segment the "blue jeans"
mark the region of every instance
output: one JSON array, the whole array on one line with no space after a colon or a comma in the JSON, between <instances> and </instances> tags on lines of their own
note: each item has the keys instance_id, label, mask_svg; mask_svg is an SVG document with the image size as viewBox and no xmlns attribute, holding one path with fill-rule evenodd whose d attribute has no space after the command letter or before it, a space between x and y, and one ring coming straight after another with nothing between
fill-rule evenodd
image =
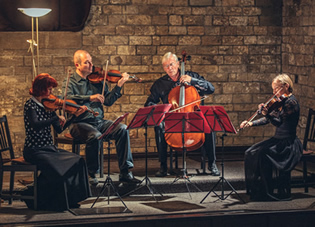
<instances>
[{"instance_id":1,"label":"blue jeans","mask_svg":"<svg viewBox=\"0 0 315 227\"><path fill-rule=\"evenodd\" d=\"M99 158L98 153L100 149L102 140L96 139L101 136L112 123L112 121L101 119L97 121L92 123L78 122L80 123L73 123L70 127L70 133L72 137L86 144L86 161L88 169L90 174L94 174L99 168ZM125 172L129 170L127 169L133 168L133 160L130 148L130 144L129 131L125 129L127 128L126 125L120 123L111 133L109 138L115 140L116 150L120 172Z\"/></svg>"}]
</instances>

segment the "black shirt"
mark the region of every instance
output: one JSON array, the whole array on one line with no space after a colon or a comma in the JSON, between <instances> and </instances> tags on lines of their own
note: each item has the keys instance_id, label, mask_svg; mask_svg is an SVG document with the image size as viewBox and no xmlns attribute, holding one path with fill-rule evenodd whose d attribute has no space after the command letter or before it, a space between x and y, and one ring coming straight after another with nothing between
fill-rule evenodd
<instances>
[{"instance_id":1,"label":"black shirt","mask_svg":"<svg viewBox=\"0 0 315 227\"><path fill-rule=\"evenodd\" d=\"M147 100L145 104L145 106L149 106L154 105L162 101L163 104L168 103L168 95L172 89L180 84L179 79L179 77L177 81L173 81L169 76L170 75L165 75L155 81L150 90L151 93ZM190 85L194 86L197 90L200 96L204 96L206 94L211 94L213 93L215 89L213 85L197 73L189 71L185 71L185 75L192 76Z\"/></svg>"}]
</instances>

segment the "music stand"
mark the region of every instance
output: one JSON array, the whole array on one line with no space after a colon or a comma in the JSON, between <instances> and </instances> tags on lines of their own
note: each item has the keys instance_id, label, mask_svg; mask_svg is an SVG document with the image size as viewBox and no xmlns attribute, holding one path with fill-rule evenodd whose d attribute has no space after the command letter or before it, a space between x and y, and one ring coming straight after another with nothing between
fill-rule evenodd
<instances>
[{"instance_id":1,"label":"music stand","mask_svg":"<svg viewBox=\"0 0 315 227\"><path fill-rule=\"evenodd\" d=\"M100 137L97 138L100 140L107 141L108 143L108 173L107 177L99 194L92 205L91 208L93 208L93 207L99 198L104 192L107 187L108 191L108 198L107 200L109 205L110 198L109 200L110 194L110 188L112 188L114 192L124 205L126 211L128 209L125 203L124 202L116 189L110 176L110 139L109 137L110 135L115 129L118 125L129 113L125 113L117 118L106 130Z\"/></svg>"},{"instance_id":2,"label":"music stand","mask_svg":"<svg viewBox=\"0 0 315 227\"><path fill-rule=\"evenodd\" d=\"M217 132L223 132L223 135L221 136L222 144L222 157L221 162L222 174L219 180L201 201L200 203L202 203L208 196L212 191L219 199L224 200L230 195L234 192L239 198L240 200L244 202L229 181L224 178L224 136L225 138L227 132L236 134L236 130L231 122L229 117L226 112L223 106L200 106L200 110L203 112L206 119L212 131ZM232 191L227 195L225 197L224 192L224 183L225 181ZM218 195L214 190L221 182L221 195Z\"/></svg>"},{"instance_id":3,"label":"music stand","mask_svg":"<svg viewBox=\"0 0 315 227\"><path fill-rule=\"evenodd\" d=\"M199 191L201 191L196 185L192 183L187 175L186 160L186 153L187 149L185 145L185 133L211 133L210 128L206 121L206 120L202 112L198 111L193 112L166 113L164 121L165 121L165 133L182 133L182 148L183 150L182 155L183 167L182 171L183 173L181 177L177 176L174 180L172 184L176 182L180 179L183 179L190 196L191 198L190 192L187 181L195 187Z\"/></svg>"},{"instance_id":4,"label":"music stand","mask_svg":"<svg viewBox=\"0 0 315 227\"><path fill-rule=\"evenodd\" d=\"M148 126L157 126L161 123L164 118L165 113L170 109L172 105L170 104L158 104L160 105L156 105L140 108L128 126L127 129L131 129L144 127L145 129L145 134L144 132L145 138L145 176L137 188L126 194L127 195L131 194L136 191L143 187L147 188L154 198L156 201L156 199L154 195L154 191L157 192L152 186L151 180L149 179L148 174L148 158L147 137L147 130ZM163 196L160 192L159 195ZM142 183L145 182L144 186Z\"/></svg>"}]
</instances>

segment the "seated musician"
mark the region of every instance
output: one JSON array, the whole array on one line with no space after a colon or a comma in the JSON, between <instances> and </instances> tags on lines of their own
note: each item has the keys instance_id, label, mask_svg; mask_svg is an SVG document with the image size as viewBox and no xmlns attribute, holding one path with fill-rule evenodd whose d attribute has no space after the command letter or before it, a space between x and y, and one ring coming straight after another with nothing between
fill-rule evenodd
<instances>
[{"instance_id":1,"label":"seated musician","mask_svg":"<svg viewBox=\"0 0 315 227\"><path fill-rule=\"evenodd\" d=\"M162 61L163 68L166 73L167 74L155 81L150 90L151 93L146 101L145 106L157 105L161 101L163 104L168 103L168 95L174 87L186 82L190 85L194 86L197 90L201 97L206 94L212 94L215 89L213 85L197 73L189 71L185 71L185 75L180 75L179 64L178 58L174 53L168 52L163 56ZM158 153L159 153L160 169L156 174L157 177L162 177L167 176L167 143L164 136L164 126L163 121L160 125L155 127L155 136ZM208 169L212 175L217 176L221 175L215 163L216 159L215 152L215 133L205 134L205 140L204 147L206 151L208 158Z\"/></svg>"},{"instance_id":2,"label":"seated musician","mask_svg":"<svg viewBox=\"0 0 315 227\"><path fill-rule=\"evenodd\" d=\"M258 120L252 121L243 121L240 126L240 128L263 125L270 123L276 127L275 135L269 139L258 143L249 148L245 153L245 179L247 191L249 193L252 200L284 200L290 198L290 190L286 192L285 184L290 184L290 179L279 183L285 185L280 185L280 191L277 195L273 193L272 174L273 168L274 168L283 173L289 173L299 161L302 154L302 145L296 134L296 128L299 120L300 110L299 104L295 96L292 94L293 90L293 83L289 76L285 74L281 74L274 78L271 84L275 97L283 98L282 101L276 102L280 104L279 107L272 111L268 110L265 106L265 104L260 104L258 107L264 116Z\"/></svg>"},{"instance_id":3,"label":"seated musician","mask_svg":"<svg viewBox=\"0 0 315 227\"><path fill-rule=\"evenodd\" d=\"M26 136L23 154L26 161L36 165L40 171L38 179L38 210L51 210L60 211L68 209L66 201L71 209L79 206L78 202L82 201L91 195L88 181L87 168L84 159L78 155L57 148L53 143L53 139L51 133L51 125L59 133L69 125L70 121L66 121L63 116L59 116L53 111L46 110L42 103L42 99L47 98L51 93L53 88L57 86L57 81L52 77L46 73L42 73L35 78L29 93L33 96L24 104L24 119ZM74 115L78 116L86 111L87 107L80 107ZM29 208L34 208L33 201L25 200ZM65 182L68 202L65 198L64 182ZM31 193L32 188L23 193Z\"/></svg>"},{"instance_id":4,"label":"seated musician","mask_svg":"<svg viewBox=\"0 0 315 227\"><path fill-rule=\"evenodd\" d=\"M96 116L89 112L86 112L75 119L69 128L72 137L86 143L86 160L91 184L96 185L98 181L95 175L100 168L99 161L99 157L98 153L101 146L101 140L96 139L103 134L112 123L110 120L104 120L104 114L103 105L108 106L113 105L116 100L122 96L121 91L123 84L129 79L129 75L127 73L123 73L121 78L110 92L106 83L104 84L103 80L98 83L92 83L88 80L88 76L92 73L93 67L92 58L89 53L83 50L77 50L74 55L74 62L76 69L75 73L71 77L67 89L67 99L71 99L80 105L85 105L95 112L100 114ZM115 141L119 167L120 170L119 181L129 183L139 183L140 181L134 177L130 169L134 167L130 146L129 132L124 124L120 123L110 135ZM66 80L64 80L63 91L65 90ZM105 86L104 95L102 95L103 86Z\"/></svg>"}]
</instances>

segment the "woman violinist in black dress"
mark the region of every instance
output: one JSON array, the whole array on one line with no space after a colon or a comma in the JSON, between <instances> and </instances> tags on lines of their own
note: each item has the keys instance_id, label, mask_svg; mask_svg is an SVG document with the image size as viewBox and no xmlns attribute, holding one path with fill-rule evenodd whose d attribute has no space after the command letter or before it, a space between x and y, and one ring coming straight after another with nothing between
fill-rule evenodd
<instances>
[{"instance_id":1,"label":"woman violinist in black dress","mask_svg":"<svg viewBox=\"0 0 315 227\"><path fill-rule=\"evenodd\" d=\"M263 125L270 123L276 127L275 135L269 139L258 143L249 148L245 153L245 179L247 192L250 196L251 200L265 201L266 200L285 200L290 199L290 172L296 165L299 161L303 151L301 142L296 135L296 128L299 120L300 110L299 104L296 98L293 94L293 83L289 76L285 74L281 74L273 79L272 85L273 93L279 100L279 107L272 111L268 110L262 103L258 106L264 116L257 120L251 122L245 121L241 123L240 128ZM274 185L272 176L273 170L277 170L282 176L277 184L278 186L278 193L274 194Z\"/></svg>"},{"instance_id":2,"label":"woman violinist in black dress","mask_svg":"<svg viewBox=\"0 0 315 227\"><path fill-rule=\"evenodd\" d=\"M51 93L53 88L57 86L57 81L52 77L46 73L42 73L35 78L29 93L33 96L24 104L24 119L26 136L23 154L26 161L36 165L40 171L38 179L38 210L47 210L62 211L68 209L67 202L70 208L79 207L78 203L91 195L88 181L87 168L84 159L78 155L57 148L53 143L53 139L51 133L51 126L53 126L57 133L61 133L72 121L66 122L64 116L59 116L53 111L47 111L41 102L43 98L47 98ZM78 116L86 111L86 107L82 107L74 114ZM26 203L29 208L33 208L34 205L32 201L26 200Z\"/></svg>"}]
</instances>

